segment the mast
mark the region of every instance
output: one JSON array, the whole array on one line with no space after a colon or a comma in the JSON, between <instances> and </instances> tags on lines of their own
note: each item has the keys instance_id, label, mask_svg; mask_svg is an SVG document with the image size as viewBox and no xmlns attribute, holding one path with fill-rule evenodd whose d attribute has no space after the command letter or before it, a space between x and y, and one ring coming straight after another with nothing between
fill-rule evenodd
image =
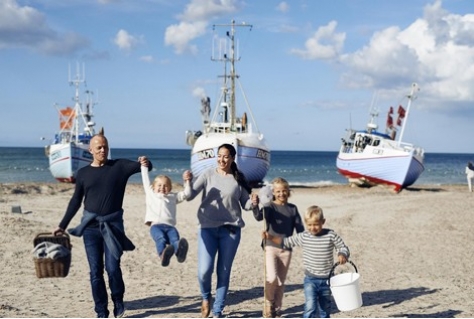
<instances>
[{"instance_id":1,"label":"mast","mask_svg":"<svg viewBox=\"0 0 474 319\"><path fill-rule=\"evenodd\" d=\"M95 103L91 97L94 93L93 91L87 90L85 92L87 96L87 98L85 102L85 110L83 114L84 118L85 125L84 126L84 131L88 136L92 137L95 133L95 128L94 130L95 122L91 119L93 119L93 107L98 103L96 99Z\"/></svg>"},{"instance_id":2,"label":"mast","mask_svg":"<svg viewBox=\"0 0 474 319\"><path fill-rule=\"evenodd\" d=\"M233 21L232 19L231 24L213 24L213 30L217 27L230 27L230 31L226 31L226 35L230 40L229 56L226 52L227 50L226 46L224 49L224 53L222 55L219 48L219 57L215 58L211 56L211 61L219 61L224 62L224 81L223 94L224 102L227 102L227 106L230 111L230 116L231 130L235 130L236 116L236 109L235 104L236 100L235 93L235 83L237 78L239 77L236 72L235 66L235 62L241 60L236 55L235 39L236 27L247 27L252 28L252 25L248 24L244 22L240 24L236 24L234 19ZM230 63L230 68L229 75L227 75L227 63ZM228 84L227 80L231 81L230 82L230 89L228 88ZM226 98L229 96L229 99ZM224 119L227 121L227 118Z\"/></svg>"},{"instance_id":3,"label":"mast","mask_svg":"<svg viewBox=\"0 0 474 319\"><path fill-rule=\"evenodd\" d=\"M371 133L378 128L378 126L376 122L376 118L378 117L379 113L378 109L375 105L377 98L377 92L374 92L372 99L371 105L369 111L370 116L370 120L368 124L367 125L367 131L369 134L373 134Z\"/></svg>"},{"instance_id":4,"label":"mast","mask_svg":"<svg viewBox=\"0 0 474 319\"><path fill-rule=\"evenodd\" d=\"M407 96L408 100L407 107L405 113L405 117L404 117L400 135L399 134L398 145L400 145L401 144L403 135L404 133L406 122L408 118L409 113L412 101L417 98L416 94L420 89L417 83L413 83L411 87L411 91L409 95Z\"/></svg>"},{"instance_id":5,"label":"mast","mask_svg":"<svg viewBox=\"0 0 474 319\"><path fill-rule=\"evenodd\" d=\"M75 89L75 95L73 99L75 103L74 108L75 115L73 132L74 136L74 142L79 143L79 121L82 114L82 109L79 96L79 90L80 84L85 83L85 77L84 64L83 66L82 75L78 64L76 64L76 73L75 78L71 79L70 69L69 72L69 81L70 85L74 85Z\"/></svg>"}]
</instances>

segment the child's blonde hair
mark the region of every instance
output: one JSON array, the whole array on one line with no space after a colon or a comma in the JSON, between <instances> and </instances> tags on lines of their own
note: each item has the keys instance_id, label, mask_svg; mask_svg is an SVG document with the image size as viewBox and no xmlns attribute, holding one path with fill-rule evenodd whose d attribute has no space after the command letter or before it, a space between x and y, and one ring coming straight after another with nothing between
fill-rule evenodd
<instances>
[{"instance_id":1,"label":"child's blonde hair","mask_svg":"<svg viewBox=\"0 0 474 319\"><path fill-rule=\"evenodd\" d=\"M169 190L171 191L172 187L172 183L171 178L165 175L157 175L154 179L152 183L152 187L154 188L159 179L164 179L169 186Z\"/></svg>"},{"instance_id":2,"label":"child's blonde hair","mask_svg":"<svg viewBox=\"0 0 474 319\"><path fill-rule=\"evenodd\" d=\"M276 184L280 184L282 185L290 191L288 195L289 198L291 196L291 192L289 184L287 180L281 177L277 177L272 180L272 186ZM273 186L272 189L273 191Z\"/></svg>"},{"instance_id":3,"label":"child's blonde hair","mask_svg":"<svg viewBox=\"0 0 474 319\"><path fill-rule=\"evenodd\" d=\"M311 205L313 206L308 207L305 213L305 217L304 218L306 223L309 221L313 220L317 221L321 221L325 219L324 216L323 209L320 207L316 205Z\"/></svg>"}]
</instances>

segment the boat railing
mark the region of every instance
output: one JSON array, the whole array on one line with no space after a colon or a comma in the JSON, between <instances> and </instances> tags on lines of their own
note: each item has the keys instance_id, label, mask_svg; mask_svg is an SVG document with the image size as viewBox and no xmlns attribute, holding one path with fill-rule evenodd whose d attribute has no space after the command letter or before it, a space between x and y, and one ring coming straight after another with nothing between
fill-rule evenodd
<instances>
[{"instance_id":1,"label":"boat railing","mask_svg":"<svg viewBox=\"0 0 474 319\"><path fill-rule=\"evenodd\" d=\"M412 152L416 155L423 156L424 150L419 147L415 147L413 144L404 142L398 142L389 140L385 140L385 143L379 143L382 141L379 139L372 139L364 141L363 138L366 136L362 134L353 139L349 139L341 138L342 145L341 146L341 151L344 153L359 153L363 152L365 148L369 146L376 148L384 148L396 150L402 150L407 153ZM356 138L360 136L360 141Z\"/></svg>"},{"instance_id":2,"label":"boat railing","mask_svg":"<svg viewBox=\"0 0 474 319\"><path fill-rule=\"evenodd\" d=\"M206 126L206 131L208 132L219 133L250 133L253 131L251 123L243 123L243 122L239 120L237 121L232 126L232 123L228 122L217 122L213 123L210 125Z\"/></svg>"},{"instance_id":3,"label":"boat railing","mask_svg":"<svg viewBox=\"0 0 474 319\"><path fill-rule=\"evenodd\" d=\"M351 153L353 148L354 144L353 142L349 140L349 141L343 138L341 138L342 143L341 150L344 153Z\"/></svg>"},{"instance_id":4,"label":"boat railing","mask_svg":"<svg viewBox=\"0 0 474 319\"><path fill-rule=\"evenodd\" d=\"M419 156L424 157L424 149L420 147L415 147L414 150L414 154Z\"/></svg>"}]
</instances>

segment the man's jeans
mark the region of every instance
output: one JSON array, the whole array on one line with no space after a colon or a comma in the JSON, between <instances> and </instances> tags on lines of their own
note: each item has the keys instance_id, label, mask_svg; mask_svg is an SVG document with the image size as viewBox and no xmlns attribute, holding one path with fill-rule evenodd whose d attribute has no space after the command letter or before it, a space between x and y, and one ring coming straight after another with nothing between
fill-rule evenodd
<instances>
[{"instance_id":1,"label":"man's jeans","mask_svg":"<svg viewBox=\"0 0 474 319\"><path fill-rule=\"evenodd\" d=\"M125 291L125 287L120 266L120 260L115 259L106 246L100 231L98 227L87 227L83 234L83 238L90 269L90 278L92 293L95 305L95 310L98 315L104 315L108 316L109 312L107 308L108 302L108 297L106 289L106 285L104 279L104 254L105 256L105 268L107 272L109 280L109 285L111 292L111 297L113 301L122 301Z\"/></svg>"}]
</instances>

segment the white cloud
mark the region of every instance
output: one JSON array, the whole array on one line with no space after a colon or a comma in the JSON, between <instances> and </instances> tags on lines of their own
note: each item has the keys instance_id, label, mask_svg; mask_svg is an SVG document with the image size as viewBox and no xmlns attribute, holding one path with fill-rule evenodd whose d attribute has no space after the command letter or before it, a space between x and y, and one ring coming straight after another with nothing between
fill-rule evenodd
<instances>
[{"instance_id":1,"label":"white cloud","mask_svg":"<svg viewBox=\"0 0 474 319\"><path fill-rule=\"evenodd\" d=\"M230 14L236 12L238 8L238 1L234 0L191 0L184 11L183 14L179 15L179 19L183 21L203 21L208 20L214 17L226 14Z\"/></svg>"},{"instance_id":2,"label":"white cloud","mask_svg":"<svg viewBox=\"0 0 474 319\"><path fill-rule=\"evenodd\" d=\"M346 35L345 33L336 33L335 30L337 26L337 21L331 21L325 26L319 27L312 37L305 41L305 49L292 49L290 52L303 58L311 60L314 59L332 59L338 56L343 47Z\"/></svg>"},{"instance_id":3,"label":"white cloud","mask_svg":"<svg viewBox=\"0 0 474 319\"><path fill-rule=\"evenodd\" d=\"M396 78L410 78L414 73L418 73L418 61L416 52L400 42L399 38L400 30L396 27L391 27L374 34L368 45L354 53L340 56L340 61L348 68L350 73L343 75L347 85L351 87L375 87L386 86L388 82L392 81Z\"/></svg>"},{"instance_id":4,"label":"white cloud","mask_svg":"<svg viewBox=\"0 0 474 319\"><path fill-rule=\"evenodd\" d=\"M196 53L198 48L194 45L190 44L191 41L205 34L210 19L237 11L237 0L191 0L182 14L178 15L179 23L171 25L165 30L165 44L168 46L173 46L176 54L181 54L185 52Z\"/></svg>"},{"instance_id":5,"label":"white cloud","mask_svg":"<svg viewBox=\"0 0 474 319\"><path fill-rule=\"evenodd\" d=\"M192 23L182 22L181 23L174 25L169 26L166 30L165 35L165 44L168 46L173 46L176 54L181 54L185 52L189 52L195 54L197 51L197 47L188 43L198 37L204 34L207 27L207 22L196 22Z\"/></svg>"},{"instance_id":6,"label":"white cloud","mask_svg":"<svg viewBox=\"0 0 474 319\"><path fill-rule=\"evenodd\" d=\"M200 87L196 87L192 90L192 94L193 96L201 99L202 98L207 97L206 92L204 88L199 86Z\"/></svg>"},{"instance_id":7,"label":"white cloud","mask_svg":"<svg viewBox=\"0 0 474 319\"><path fill-rule=\"evenodd\" d=\"M49 55L69 55L81 50L89 45L89 41L77 33L71 32L62 34L54 30L49 26L43 13L29 6L19 6L15 0L2 0L0 3L0 49L11 48L26 48L40 52Z\"/></svg>"},{"instance_id":8,"label":"white cloud","mask_svg":"<svg viewBox=\"0 0 474 319\"><path fill-rule=\"evenodd\" d=\"M120 50L129 51L133 49L138 45L143 42L143 37L130 35L126 30L120 29L117 33L114 39L114 43L118 46Z\"/></svg>"},{"instance_id":9,"label":"white cloud","mask_svg":"<svg viewBox=\"0 0 474 319\"><path fill-rule=\"evenodd\" d=\"M339 61L348 69L343 78L345 85L353 87L369 87L373 88L394 87L402 87L413 81L419 82L422 89L421 95L431 96L429 103L433 106L443 106L447 100L473 104L474 98L474 91L471 86L474 81L474 15L470 14L462 16L449 13L441 7L441 1L436 1L431 5L427 5L424 10L424 16L402 30L397 27L390 27L374 34L368 45L357 51L349 54L341 55Z\"/></svg>"},{"instance_id":10,"label":"white cloud","mask_svg":"<svg viewBox=\"0 0 474 319\"><path fill-rule=\"evenodd\" d=\"M281 4L280 2L276 8L276 10L284 13L288 12L290 8L288 4L289 3L283 2L281 2Z\"/></svg>"}]
</instances>

